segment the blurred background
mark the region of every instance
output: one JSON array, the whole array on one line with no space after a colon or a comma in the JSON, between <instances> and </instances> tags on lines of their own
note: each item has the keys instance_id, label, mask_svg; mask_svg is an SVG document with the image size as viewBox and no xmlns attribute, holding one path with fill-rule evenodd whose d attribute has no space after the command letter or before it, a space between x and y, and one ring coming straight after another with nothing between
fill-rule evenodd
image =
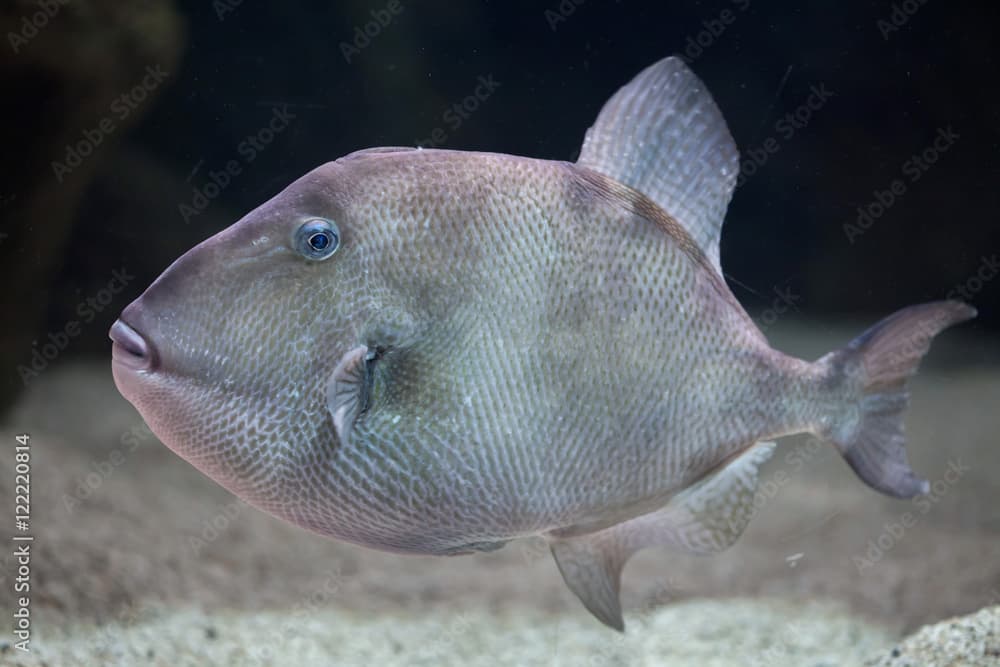
<instances>
[{"instance_id":1,"label":"blurred background","mask_svg":"<svg viewBox=\"0 0 1000 667\"><path fill-rule=\"evenodd\" d=\"M147 664L278 664L269 658L160 659L263 637L275 627L266 615L223 620L216 614L306 608L327 621L306 632L336 651L393 651L466 622L436 652L449 655L472 636L474 655L492 642L514 652L543 636L553 656L609 641L564 588L542 545L531 544L465 560L403 559L325 540L248 509L160 445L111 384L108 328L123 308L183 251L234 222L308 170L354 150L384 144L502 152L574 161L586 130L610 95L646 66L671 53L684 57L713 93L742 152L742 172L722 239L722 264L735 294L780 349L813 358L843 343L873 321L905 305L949 296L973 302L980 318L941 338L916 384L909 423L913 466L932 480L944 479L960 457L964 477L939 495L901 541L892 532L908 505L865 489L835 454L799 443L776 457L769 480L808 461L732 552L708 560L643 553L626 574L626 615L672 600L737 595L840 600L859 618L734 605L657 617L691 641L735 651L745 629L763 628L738 664L802 664L794 642L880 647L919 625L1000 602L1000 449L996 443L1000 314L1000 105L996 6L926 0L781 3L740 0L681 2L570 0L466 2L387 0L324 2L9 0L0 5L0 117L0 280L5 317L0 330L0 395L5 447L24 428L36 434L36 613L49 637L70 633L47 664L110 664L124 641ZM99 635L105 622L144 628L147 620L167 648L142 634ZM85 658L75 658L77 622L96 638ZM3 456L2 498L13 497L10 457ZM787 624L806 617L818 619L816 629L792 632ZM648 649L611 649L607 665ZM646 634L672 649L667 629ZM333 579L337 595L312 598ZM0 590L0 601L11 602L9 581ZM0 639L0 665L11 648Z\"/></svg>"},{"instance_id":2,"label":"blurred background","mask_svg":"<svg viewBox=\"0 0 1000 667\"><path fill-rule=\"evenodd\" d=\"M359 148L381 145L423 145L573 160L586 130L609 95L645 66L671 53L684 56L712 91L743 154L743 178L729 211L722 246L723 265L735 293L752 313L769 309L780 292L793 295L793 310L806 317L873 316L962 289L981 311L974 327L996 330L999 267L1000 92L996 80L996 7L939 3L848 2L835 7L730 0L661 3L566 0L547 2L288 2L278 3L71 0L5 2L0 12L0 71L7 102L1 106L4 158L0 164L0 275L8 303L0 350L4 403L26 384L17 369L70 320L81 320L63 355L108 355L106 332L115 315L182 251L231 223L313 167ZM114 281L113 271L125 271L107 304L80 306Z\"/></svg>"}]
</instances>

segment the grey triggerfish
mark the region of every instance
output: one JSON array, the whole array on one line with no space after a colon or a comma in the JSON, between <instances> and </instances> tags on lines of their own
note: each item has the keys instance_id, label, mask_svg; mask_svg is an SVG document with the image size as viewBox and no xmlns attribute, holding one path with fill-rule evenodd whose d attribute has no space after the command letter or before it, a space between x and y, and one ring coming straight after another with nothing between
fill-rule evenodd
<instances>
[{"instance_id":1,"label":"grey triggerfish","mask_svg":"<svg viewBox=\"0 0 1000 667\"><path fill-rule=\"evenodd\" d=\"M865 484L900 499L928 492L928 484L910 469L904 447L903 412L909 399L906 384L937 332L976 314L966 303L942 301L904 308L818 361L801 360L774 350L726 285L718 259L721 225L738 176L739 154L722 115L705 87L678 58L668 58L648 67L610 99L587 134L576 163L479 152L386 147L358 151L312 170L239 221L184 253L124 312L112 328L114 381L164 444L235 495L266 512L323 535L398 553L450 555L493 550L518 537L545 536L567 585L599 620L622 630L619 590L622 566L639 549L664 545L696 553L713 553L733 545L752 515L759 467L773 454L775 438L804 431L834 446Z\"/></svg>"}]
</instances>

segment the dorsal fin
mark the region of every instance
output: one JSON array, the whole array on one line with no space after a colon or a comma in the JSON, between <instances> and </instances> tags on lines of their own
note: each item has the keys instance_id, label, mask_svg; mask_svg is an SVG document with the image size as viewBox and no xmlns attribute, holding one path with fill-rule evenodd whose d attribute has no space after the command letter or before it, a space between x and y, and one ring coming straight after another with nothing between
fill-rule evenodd
<instances>
[{"instance_id":1,"label":"dorsal fin","mask_svg":"<svg viewBox=\"0 0 1000 667\"><path fill-rule=\"evenodd\" d=\"M338 161L344 161L373 155L395 153L423 150L419 147L403 146L380 146L360 149L339 158Z\"/></svg>"},{"instance_id":2,"label":"dorsal fin","mask_svg":"<svg viewBox=\"0 0 1000 667\"><path fill-rule=\"evenodd\" d=\"M723 219L734 189L739 169L739 153L720 111L704 85L678 57L669 57L648 67L622 88L605 104L594 125L587 131L578 164L610 177L648 196L684 227L720 273L719 244Z\"/></svg>"}]
</instances>

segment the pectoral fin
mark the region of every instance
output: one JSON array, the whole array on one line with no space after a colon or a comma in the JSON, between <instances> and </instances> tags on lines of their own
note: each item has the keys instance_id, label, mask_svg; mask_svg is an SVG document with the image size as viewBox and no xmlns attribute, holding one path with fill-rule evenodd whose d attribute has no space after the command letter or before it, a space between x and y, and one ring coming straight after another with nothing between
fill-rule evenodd
<instances>
[{"instance_id":1,"label":"pectoral fin","mask_svg":"<svg viewBox=\"0 0 1000 667\"><path fill-rule=\"evenodd\" d=\"M771 457L776 444L762 441L718 472L675 496L663 508L593 533L566 538L550 535L551 550L566 583L587 609L606 625L621 631L624 626L619 598L621 571L629 558L644 547L671 546L699 554L718 552L731 546L743 532L753 513L753 497L757 486L759 467Z\"/></svg>"},{"instance_id":2,"label":"pectoral fin","mask_svg":"<svg viewBox=\"0 0 1000 667\"><path fill-rule=\"evenodd\" d=\"M374 382L375 365L379 357L377 351L362 345L352 349L343 356L335 368L327 386L327 405L340 441L344 445L349 444L352 430L355 424L370 407Z\"/></svg>"}]
</instances>

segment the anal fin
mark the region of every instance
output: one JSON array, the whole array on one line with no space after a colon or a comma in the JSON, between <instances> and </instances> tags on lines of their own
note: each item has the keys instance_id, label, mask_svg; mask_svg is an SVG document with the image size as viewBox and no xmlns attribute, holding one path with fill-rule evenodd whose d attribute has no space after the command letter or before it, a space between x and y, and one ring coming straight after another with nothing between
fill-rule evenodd
<instances>
[{"instance_id":1,"label":"anal fin","mask_svg":"<svg viewBox=\"0 0 1000 667\"><path fill-rule=\"evenodd\" d=\"M565 538L550 536L550 547L565 582L591 613L608 626L620 631L625 628L619 599L621 572L628 559L640 549L656 546L671 546L697 554L715 553L731 546L744 531L753 513L753 497L757 487L760 466L772 456L775 446L774 442L760 442L714 474L676 495L662 508L593 533Z\"/></svg>"}]
</instances>

